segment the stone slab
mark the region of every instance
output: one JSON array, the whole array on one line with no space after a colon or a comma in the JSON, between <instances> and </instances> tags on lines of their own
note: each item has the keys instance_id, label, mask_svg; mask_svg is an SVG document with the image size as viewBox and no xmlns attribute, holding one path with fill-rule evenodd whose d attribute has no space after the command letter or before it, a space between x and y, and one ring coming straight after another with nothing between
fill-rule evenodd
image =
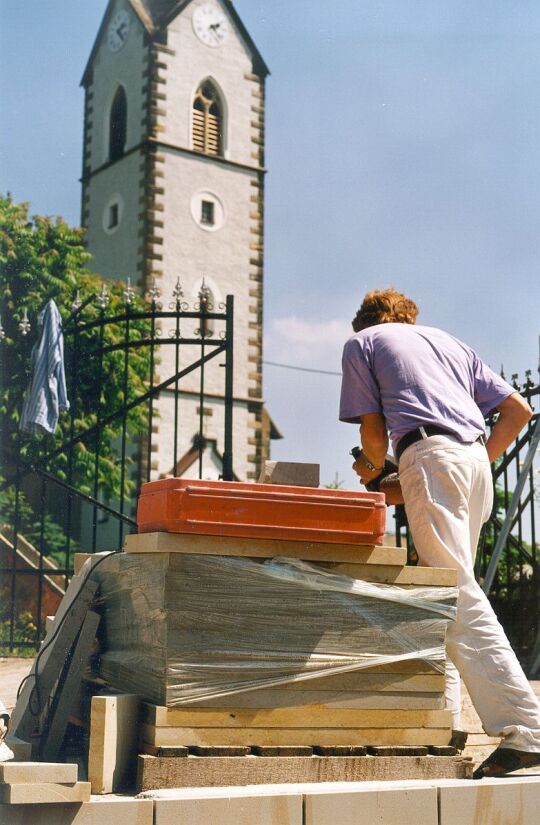
<instances>
[{"instance_id":1,"label":"stone slab","mask_svg":"<svg viewBox=\"0 0 540 825\"><path fill-rule=\"evenodd\" d=\"M303 825L302 806L302 794L293 795L265 796L256 795L237 797L178 799L156 799L154 803L154 825L215 825L285 825Z\"/></svg>"},{"instance_id":2,"label":"stone slab","mask_svg":"<svg viewBox=\"0 0 540 825\"><path fill-rule=\"evenodd\" d=\"M202 757L175 758L140 755L138 759L138 771L137 790L141 792L157 789L198 787L243 786L262 784L317 783L371 781L388 781L411 779L467 778L472 772L472 764L460 757L411 756L397 757L354 756L289 756Z\"/></svg>"},{"instance_id":3,"label":"stone slab","mask_svg":"<svg viewBox=\"0 0 540 825\"><path fill-rule=\"evenodd\" d=\"M102 551L104 552L88 553L79 552L74 554L73 565L74 563L74 575L78 575L81 571L86 561L90 559L92 564L88 567L94 567L94 565L104 557L110 555L110 551Z\"/></svg>"},{"instance_id":4,"label":"stone slab","mask_svg":"<svg viewBox=\"0 0 540 825\"><path fill-rule=\"evenodd\" d=\"M369 788L336 794L306 794L304 799L305 813L304 825L359 825L363 823L380 823L380 825L402 825L408 822L413 822L417 825L438 825L437 791L435 787L399 789L381 787L376 789ZM455 818L451 825L463 825L459 819Z\"/></svg>"},{"instance_id":5,"label":"stone slab","mask_svg":"<svg viewBox=\"0 0 540 825\"><path fill-rule=\"evenodd\" d=\"M0 802L7 804L34 804L69 803L86 802L90 800L90 782L78 782L71 784L37 782L32 784L6 784L0 785Z\"/></svg>"},{"instance_id":6,"label":"stone slab","mask_svg":"<svg viewBox=\"0 0 540 825\"><path fill-rule=\"evenodd\" d=\"M78 764L16 761L11 761L6 763L0 763L0 782L24 784L35 783L55 783L72 784L78 781Z\"/></svg>"},{"instance_id":7,"label":"stone slab","mask_svg":"<svg viewBox=\"0 0 540 825\"><path fill-rule=\"evenodd\" d=\"M0 824L5 825L153 825L153 800L119 799L112 799L108 797L102 797L77 805L70 804L42 805L0 805Z\"/></svg>"},{"instance_id":8,"label":"stone slab","mask_svg":"<svg viewBox=\"0 0 540 825\"><path fill-rule=\"evenodd\" d=\"M132 783L134 779L140 700L140 696L133 694L119 694L121 695L93 696L91 702L90 739L89 743L88 774L93 793L110 793Z\"/></svg>"},{"instance_id":9,"label":"stone slab","mask_svg":"<svg viewBox=\"0 0 540 825\"><path fill-rule=\"evenodd\" d=\"M363 563L402 566L406 564L406 549L383 546L338 544L252 538L243 538L160 532L139 534L131 534L126 537L124 549L128 553L176 553L251 557L258 558L291 557L306 560Z\"/></svg>"},{"instance_id":10,"label":"stone slab","mask_svg":"<svg viewBox=\"0 0 540 825\"><path fill-rule=\"evenodd\" d=\"M417 566L396 567L396 565L351 563L329 562L321 562L316 565L332 573L348 576L352 578L391 584L416 587L420 586L427 587L457 587L457 570L453 569Z\"/></svg>"},{"instance_id":11,"label":"stone slab","mask_svg":"<svg viewBox=\"0 0 540 825\"><path fill-rule=\"evenodd\" d=\"M320 483L320 465L312 463L288 462L269 460L264 462L259 481L259 483L272 484L280 484L318 488Z\"/></svg>"},{"instance_id":12,"label":"stone slab","mask_svg":"<svg viewBox=\"0 0 540 825\"><path fill-rule=\"evenodd\" d=\"M140 728L141 743L157 746L232 745L247 746L316 745L448 745L451 737L451 727L395 728L319 728L315 729L303 728L240 728L236 729L215 727L210 728L166 727L161 728L142 724Z\"/></svg>"},{"instance_id":13,"label":"stone slab","mask_svg":"<svg viewBox=\"0 0 540 825\"><path fill-rule=\"evenodd\" d=\"M305 705L300 714L297 708L232 708L222 709L191 707L180 707L168 708L145 703L145 720L148 725L167 728L199 727L204 728L314 728L441 728L451 724L451 713L446 710L397 710L377 709L367 710L345 709L326 709L316 705Z\"/></svg>"},{"instance_id":14,"label":"stone slab","mask_svg":"<svg viewBox=\"0 0 540 825\"><path fill-rule=\"evenodd\" d=\"M540 777L524 777L507 777L503 779L485 779L473 782L442 785L438 790L439 796L440 816L439 825L499 825L537 825L540 820Z\"/></svg>"}]
</instances>

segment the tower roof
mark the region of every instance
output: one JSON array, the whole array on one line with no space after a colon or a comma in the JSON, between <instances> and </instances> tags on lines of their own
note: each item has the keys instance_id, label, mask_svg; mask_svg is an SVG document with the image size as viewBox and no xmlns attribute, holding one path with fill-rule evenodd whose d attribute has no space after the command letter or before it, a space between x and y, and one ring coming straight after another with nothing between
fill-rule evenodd
<instances>
[{"instance_id":1,"label":"tower roof","mask_svg":"<svg viewBox=\"0 0 540 825\"><path fill-rule=\"evenodd\" d=\"M161 30L165 29L193 0L129 0L131 7L151 37ZM226 8L253 58L253 71L263 77L269 74L269 69L244 25L231 0L220 0ZM92 63L103 33L108 23L113 4L112 0L110 0L104 15L86 67L81 82L83 86L87 84Z\"/></svg>"}]
</instances>

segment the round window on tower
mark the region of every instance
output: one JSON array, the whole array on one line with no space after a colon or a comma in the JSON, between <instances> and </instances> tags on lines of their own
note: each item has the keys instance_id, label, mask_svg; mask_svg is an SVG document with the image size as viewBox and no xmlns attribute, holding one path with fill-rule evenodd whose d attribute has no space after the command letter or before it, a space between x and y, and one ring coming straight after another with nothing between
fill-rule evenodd
<instances>
[{"instance_id":1,"label":"round window on tower","mask_svg":"<svg viewBox=\"0 0 540 825\"><path fill-rule=\"evenodd\" d=\"M116 193L110 197L105 206L102 216L102 226L106 234L111 235L115 233L121 224L124 208L124 201L120 194Z\"/></svg>"},{"instance_id":2,"label":"round window on tower","mask_svg":"<svg viewBox=\"0 0 540 825\"><path fill-rule=\"evenodd\" d=\"M225 212L222 202L218 196L211 192L207 191L199 191L191 198L191 213L194 220L198 226L206 231L215 231L220 229L223 225L225 221Z\"/></svg>"}]
</instances>

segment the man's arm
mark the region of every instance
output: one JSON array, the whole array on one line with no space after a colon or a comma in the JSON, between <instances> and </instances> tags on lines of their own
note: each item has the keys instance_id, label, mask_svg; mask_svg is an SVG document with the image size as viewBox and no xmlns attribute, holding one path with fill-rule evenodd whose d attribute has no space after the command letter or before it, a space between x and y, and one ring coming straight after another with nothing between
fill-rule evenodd
<instances>
[{"instance_id":1,"label":"man's arm","mask_svg":"<svg viewBox=\"0 0 540 825\"><path fill-rule=\"evenodd\" d=\"M383 466L388 448L388 438L384 416L380 413L370 413L360 417L360 440L363 454L353 463L353 468L364 484L377 477L380 473ZM364 457L379 470L370 470L365 462Z\"/></svg>"},{"instance_id":2,"label":"man's arm","mask_svg":"<svg viewBox=\"0 0 540 825\"><path fill-rule=\"evenodd\" d=\"M517 437L522 429L532 416L533 412L529 405L517 391L507 397L497 408L499 416L487 440L486 447L491 462L495 461Z\"/></svg>"}]
</instances>

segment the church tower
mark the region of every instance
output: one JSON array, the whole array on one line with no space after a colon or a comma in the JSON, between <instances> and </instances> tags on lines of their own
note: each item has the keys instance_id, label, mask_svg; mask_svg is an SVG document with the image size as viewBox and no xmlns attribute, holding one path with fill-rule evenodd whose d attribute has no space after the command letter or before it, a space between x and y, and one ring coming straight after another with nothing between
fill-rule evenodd
<instances>
[{"instance_id":1,"label":"church tower","mask_svg":"<svg viewBox=\"0 0 540 825\"><path fill-rule=\"evenodd\" d=\"M128 279L146 292L155 279L164 303L171 300L178 278L186 301L193 307L204 285L211 303L217 307L229 293L235 297L234 375L234 471L239 480L257 479L262 461L268 457L272 426L262 401L262 359L265 78L269 71L230 0L110 0L82 79L85 97L82 191L82 224L86 229L92 270L106 278ZM204 406L205 438L214 445L214 457L223 449L223 384L217 363L208 372ZM180 469L171 467L172 399L160 398L158 422L160 448L153 466L153 477L166 473L191 475L186 460ZM179 455L188 456L201 419L196 379L181 386L183 425ZM209 449L205 477L219 477L219 457L212 461ZM168 369L166 352L159 371Z\"/></svg>"}]
</instances>

